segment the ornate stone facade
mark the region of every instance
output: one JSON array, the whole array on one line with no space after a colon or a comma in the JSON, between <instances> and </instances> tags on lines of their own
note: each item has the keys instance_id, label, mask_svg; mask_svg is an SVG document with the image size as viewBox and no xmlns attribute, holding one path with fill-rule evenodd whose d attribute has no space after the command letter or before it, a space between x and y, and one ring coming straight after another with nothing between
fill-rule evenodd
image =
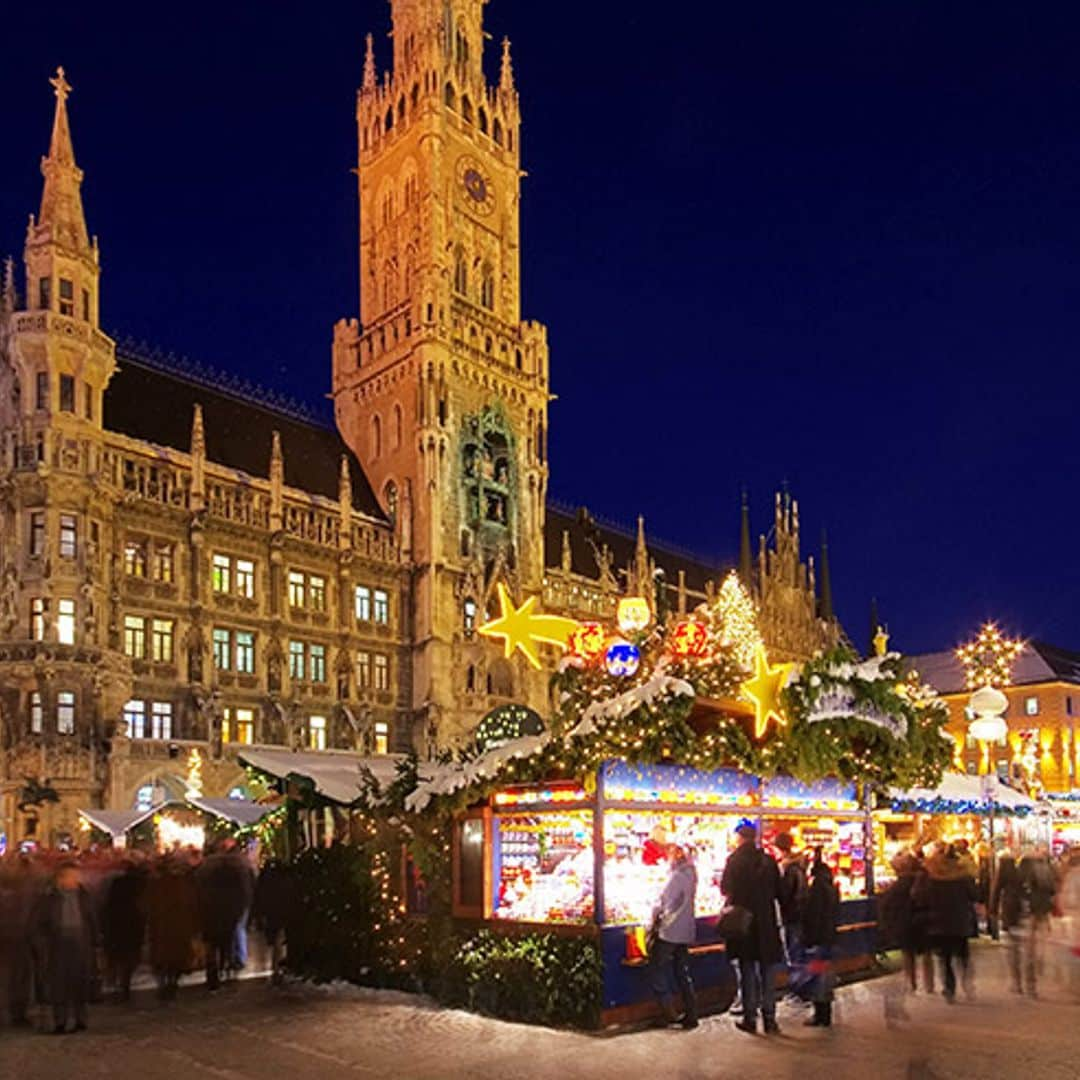
<instances>
[{"instance_id":1,"label":"ornate stone facade","mask_svg":"<svg viewBox=\"0 0 1080 1080\"><path fill-rule=\"evenodd\" d=\"M549 676L476 634L502 581L518 599L539 593L549 611L606 619L623 593L644 593L661 619L708 600L727 569L646 540L643 522L635 535L547 505L548 352L545 327L520 318L520 107L506 42L497 86L483 80L482 0L392 0L394 68L378 79L370 41L358 102L361 318L336 325L331 366L336 427L254 391L120 347L99 329L99 248L87 231L67 113L68 86L60 71L41 208L27 231L22 290L7 262L0 311L0 832L53 839L76 828L78 807L130 807L155 784L177 789L191 747L203 752L205 793L220 796L244 781L237 754L248 743L377 754L414 747L422 754L463 741L491 708L514 700L546 713ZM762 607L766 638L784 656L806 655L835 636L833 621L818 618L812 573L799 563L797 510L777 514L775 550L763 555L752 584Z\"/></svg>"}]
</instances>

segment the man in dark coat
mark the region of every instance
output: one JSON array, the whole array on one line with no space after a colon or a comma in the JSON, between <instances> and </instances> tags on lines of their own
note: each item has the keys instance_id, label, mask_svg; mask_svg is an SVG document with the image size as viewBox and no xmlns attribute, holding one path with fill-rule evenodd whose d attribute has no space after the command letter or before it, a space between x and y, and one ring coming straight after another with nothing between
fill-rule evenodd
<instances>
[{"instance_id":1,"label":"man in dark coat","mask_svg":"<svg viewBox=\"0 0 1080 1080\"><path fill-rule=\"evenodd\" d=\"M721 879L720 887L729 904L747 910L751 916L748 933L727 940L727 954L738 963L743 1004L743 1018L736 1026L749 1033L755 1032L757 1015L760 1010L766 1034L779 1032L776 1017L775 972L784 957L777 916L777 903L780 884L779 870L774 860L756 846L757 829L747 822L738 828L739 845L727 861Z\"/></svg>"},{"instance_id":2,"label":"man in dark coat","mask_svg":"<svg viewBox=\"0 0 1080 1080\"><path fill-rule=\"evenodd\" d=\"M823 860L819 847L812 869L812 879L803 911L802 938L808 954L808 966L812 976L814 1011L813 1018L805 1023L809 1026L832 1026L832 953L837 934L837 918L840 908L840 897L831 870Z\"/></svg>"},{"instance_id":3,"label":"man in dark coat","mask_svg":"<svg viewBox=\"0 0 1080 1080\"><path fill-rule=\"evenodd\" d=\"M103 942L110 980L116 988L119 1001L129 1001L132 976L140 960L146 928L145 889L145 872L141 863L128 858L121 865L106 887L102 921Z\"/></svg>"},{"instance_id":4,"label":"man in dark coat","mask_svg":"<svg viewBox=\"0 0 1080 1080\"><path fill-rule=\"evenodd\" d=\"M295 915L297 890L293 870L282 863L272 860L265 865L260 873L256 884L252 914L252 923L261 928L271 953L272 971L272 983L279 986L282 981L281 953L282 937L287 936Z\"/></svg>"},{"instance_id":5,"label":"man in dark coat","mask_svg":"<svg viewBox=\"0 0 1080 1080\"><path fill-rule=\"evenodd\" d=\"M944 980L944 995L947 1001L954 1002L956 991L956 976L952 962L959 959L965 984L969 994L974 992L968 939L973 930L976 887L971 861L961 857L961 853L951 847L940 848L928 857L925 864L926 876L917 882L915 890L925 890L929 921L928 928L931 940L942 961Z\"/></svg>"},{"instance_id":6,"label":"man in dark coat","mask_svg":"<svg viewBox=\"0 0 1080 1080\"><path fill-rule=\"evenodd\" d=\"M780 887L778 896L788 967L788 990L801 996L809 982L802 939L803 910L806 899L808 884L803 853L794 851L794 842L790 833L781 833L774 839L774 845L780 853Z\"/></svg>"},{"instance_id":7,"label":"man in dark coat","mask_svg":"<svg viewBox=\"0 0 1080 1080\"><path fill-rule=\"evenodd\" d=\"M48 991L53 1010L55 1034L66 1033L69 1014L74 1018L74 1031L84 1031L87 1025L87 1004L90 997L95 969L95 952L97 940L97 926L91 897L81 882L77 863L64 863L58 870L53 884L44 895L39 913L39 926L46 950Z\"/></svg>"},{"instance_id":8,"label":"man in dark coat","mask_svg":"<svg viewBox=\"0 0 1080 1080\"><path fill-rule=\"evenodd\" d=\"M233 966L233 950L237 928L251 906L254 888L252 868L233 841L223 841L215 852L206 858L196 874L203 937L206 948L207 989L215 990L219 987L221 973L229 974Z\"/></svg>"}]
</instances>

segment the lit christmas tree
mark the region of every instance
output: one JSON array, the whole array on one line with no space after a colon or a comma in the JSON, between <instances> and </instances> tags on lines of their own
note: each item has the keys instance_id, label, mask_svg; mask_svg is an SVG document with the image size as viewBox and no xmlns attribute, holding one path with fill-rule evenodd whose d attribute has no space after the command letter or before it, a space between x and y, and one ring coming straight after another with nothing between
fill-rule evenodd
<instances>
[{"instance_id":1,"label":"lit christmas tree","mask_svg":"<svg viewBox=\"0 0 1080 1080\"><path fill-rule=\"evenodd\" d=\"M200 799L203 793L202 758L200 752L197 748L193 748L189 754L187 764L187 775L186 780L187 796Z\"/></svg>"},{"instance_id":2,"label":"lit christmas tree","mask_svg":"<svg viewBox=\"0 0 1080 1080\"><path fill-rule=\"evenodd\" d=\"M716 599L709 609L714 634L722 645L729 647L739 667L748 673L754 669L755 656L763 643L757 624L757 612L753 601L746 591L736 572L732 570L723 582Z\"/></svg>"}]
</instances>

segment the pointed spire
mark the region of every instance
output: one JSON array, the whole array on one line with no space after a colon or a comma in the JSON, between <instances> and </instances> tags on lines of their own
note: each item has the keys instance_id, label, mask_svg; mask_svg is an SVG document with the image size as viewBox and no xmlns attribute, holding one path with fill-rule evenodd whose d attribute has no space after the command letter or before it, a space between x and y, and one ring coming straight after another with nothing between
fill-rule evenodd
<instances>
[{"instance_id":1,"label":"pointed spire","mask_svg":"<svg viewBox=\"0 0 1080 1080\"><path fill-rule=\"evenodd\" d=\"M509 37L504 37L502 43L502 54L499 90L508 94L514 92L514 80L511 53L511 43Z\"/></svg>"},{"instance_id":2,"label":"pointed spire","mask_svg":"<svg viewBox=\"0 0 1080 1080\"><path fill-rule=\"evenodd\" d=\"M827 531L822 529L820 565L820 589L819 614L822 619L832 620L834 616L830 565L828 548Z\"/></svg>"},{"instance_id":3,"label":"pointed spire","mask_svg":"<svg viewBox=\"0 0 1080 1080\"><path fill-rule=\"evenodd\" d=\"M284 520L283 508L284 462L280 434L276 429L272 433L272 440L269 475L271 487L270 524L271 532L277 533L282 531Z\"/></svg>"},{"instance_id":4,"label":"pointed spire","mask_svg":"<svg viewBox=\"0 0 1080 1080\"><path fill-rule=\"evenodd\" d=\"M14 269L14 261L9 255L4 262L4 271L2 293L0 293L0 311L8 313L15 311L16 301L16 296Z\"/></svg>"},{"instance_id":5,"label":"pointed spire","mask_svg":"<svg viewBox=\"0 0 1080 1080\"><path fill-rule=\"evenodd\" d=\"M376 86L376 70L373 43L373 35L369 32L366 36L366 48L363 72L363 77L362 88L366 91L373 91Z\"/></svg>"},{"instance_id":6,"label":"pointed spire","mask_svg":"<svg viewBox=\"0 0 1080 1080\"><path fill-rule=\"evenodd\" d=\"M84 175L75 162L66 104L71 87L66 81L63 68L59 66L56 76L50 80L57 100L48 156L42 159L41 170L45 180L37 225L50 228L54 239L78 251L89 251L90 245L79 188Z\"/></svg>"},{"instance_id":7,"label":"pointed spire","mask_svg":"<svg viewBox=\"0 0 1080 1080\"><path fill-rule=\"evenodd\" d=\"M343 550L351 547L352 519L353 502L351 477L347 455L343 454L341 458L339 482L339 506L340 522L339 545Z\"/></svg>"},{"instance_id":8,"label":"pointed spire","mask_svg":"<svg viewBox=\"0 0 1080 1080\"><path fill-rule=\"evenodd\" d=\"M205 472L206 450L205 435L202 409L200 404L196 404L194 408L191 441L192 470L191 509L196 512L205 508Z\"/></svg>"},{"instance_id":9,"label":"pointed spire","mask_svg":"<svg viewBox=\"0 0 1080 1080\"><path fill-rule=\"evenodd\" d=\"M563 572L568 573L572 571L572 551L569 530L563 530L562 537L561 566Z\"/></svg>"},{"instance_id":10,"label":"pointed spire","mask_svg":"<svg viewBox=\"0 0 1080 1080\"><path fill-rule=\"evenodd\" d=\"M880 626L880 620L877 599L872 596L870 610L870 626L868 640L868 650L867 655L874 655L875 643Z\"/></svg>"},{"instance_id":11,"label":"pointed spire","mask_svg":"<svg viewBox=\"0 0 1080 1080\"><path fill-rule=\"evenodd\" d=\"M648 598L651 592L650 585L649 556L645 536L644 515L639 515L633 567L633 577L634 591L638 595Z\"/></svg>"},{"instance_id":12,"label":"pointed spire","mask_svg":"<svg viewBox=\"0 0 1080 1080\"><path fill-rule=\"evenodd\" d=\"M742 494L740 539L739 558L739 575L745 588L749 589L751 585L753 556L752 551L749 504L747 492L744 490Z\"/></svg>"},{"instance_id":13,"label":"pointed spire","mask_svg":"<svg viewBox=\"0 0 1080 1080\"><path fill-rule=\"evenodd\" d=\"M686 573L685 569L680 569L678 573L677 612L680 617L685 616L687 611L687 596Z\"/></svg>"}]
</instances>

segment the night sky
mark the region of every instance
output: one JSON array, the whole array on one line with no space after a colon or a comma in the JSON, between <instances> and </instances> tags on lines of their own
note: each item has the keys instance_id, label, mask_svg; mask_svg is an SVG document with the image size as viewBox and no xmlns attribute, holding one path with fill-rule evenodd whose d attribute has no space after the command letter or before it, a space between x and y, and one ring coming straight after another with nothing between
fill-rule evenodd
<instances>
[{"instance_id":1,"label":"night sky","mask_svg":"<svg viewBox=\"0 0 1080 1080\"><path fill-rule=\"evenodd\" d=\"M524 110L524 315L548 323L552 348L551 495L627 523L640 510L653 534L713 556L735 557L740 489L749 489L756 533L770 525L772 493L785 480L801 502L804 534L814 547L827 526L838 610L853 639L863 644L873 594L899 648L911 652L954 645L989 616L1015 633L1080 649L1075 563L1080 501L1074 492L1080 344L1080 9L1075 3L795 2L662 5L491 0L489 70L494 77L500 37L510 34ZM329 389L331 324L358 311L354 107L366 30L375 29L380 68L389 60L389 5L381 0L303 4L253 0L167 5L57 2L9 5L3 20L0 252L21 253L26 216L37 207L53 102L47 79L61 62L74 88L70 109L90 228L102 242L102 325L313 401Z\"/></svg>"}]
</instances>

